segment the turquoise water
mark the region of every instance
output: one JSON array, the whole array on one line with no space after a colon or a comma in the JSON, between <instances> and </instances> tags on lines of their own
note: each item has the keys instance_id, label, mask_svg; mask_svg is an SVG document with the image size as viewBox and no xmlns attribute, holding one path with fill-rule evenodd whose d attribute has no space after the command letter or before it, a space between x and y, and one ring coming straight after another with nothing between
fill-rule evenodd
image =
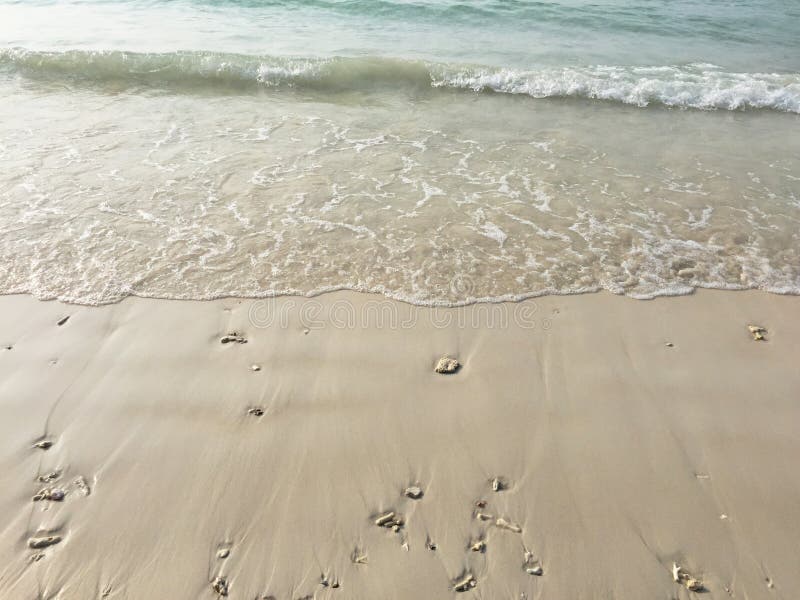
<instances>
[{"instance_id":1,"label":"turquoise water","mask_svg":"<svg viewBox=\"0 0 800 600\"><path fill-rule=\"evenodd\" d=\"M267 85L315 83L340 88L367 84L426 85L523 94L535 97L580 96L643 105L653 103L700 108L771 108L800 113L800 5L793 0L687 1L648 0L636 2L563 0L559 2L509 1L452 2L448 1L330 0L221 2L139 1L122 2L0 2L0 39L3 43L0 64L5 70L64 70L67 76L130 78L156 85L191 77Z\"/></svg>"},{"instance_id":2,"label":"turquoise water","mask_svg":"<svg viewBox=\"0 0 800 600\"><path fill-rule=\"evenodd\" d=\"M198 50L261 55L320 57L343 56L384 56L529 69L539 65L555 66L618 65L655 66L710 63L738 72L799 72L800 64L800 5L794 0L609 0L562 0L555 2L515 0L456 2L445 0L315 0L191 2L184 1L56 2L27 0L1 3L0 37L7 46L60 50L69 48L147 51Z\"/></svg>"},{"instance_id":3,"label":"turquoise water","mask_svg":"<svg viewBox=\"0 0 800 600\"><path fill-rule=\"evenodd\" d=\"M800 293L800 7L798 0L476 1L327 0L241 1L0 1L0 228L0 290L99 305L133 295L178 298L312 294L341 288L367 291L422 304L452 304L604 290L639 298L688 293L700 287Z\"/></svg>"}]
</instances>

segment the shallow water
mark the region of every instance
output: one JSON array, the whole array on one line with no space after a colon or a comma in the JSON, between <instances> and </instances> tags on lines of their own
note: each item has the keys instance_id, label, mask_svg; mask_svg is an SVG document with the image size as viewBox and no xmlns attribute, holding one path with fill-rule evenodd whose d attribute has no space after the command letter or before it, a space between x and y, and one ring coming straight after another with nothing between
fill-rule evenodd
<instances>
[{"instance_id":1,"label":"shallow water","mask_svg":"<svg viewBox=\"0 0 800 600\"><path fill-rule=\"evenodd\" d=\"M639 298L690 292L694 287L758 288L780 293L800 293L800 64L800 47L789 31L799 18L794 2L649 3L426 3L300 2L204 3L168 2L0 3L0 159L0 291L93 304L113 302L127 295L185 298L312 293L341 288L371 291L421 304L453 304L605 289Z\"/></svg>"}]
</instances>

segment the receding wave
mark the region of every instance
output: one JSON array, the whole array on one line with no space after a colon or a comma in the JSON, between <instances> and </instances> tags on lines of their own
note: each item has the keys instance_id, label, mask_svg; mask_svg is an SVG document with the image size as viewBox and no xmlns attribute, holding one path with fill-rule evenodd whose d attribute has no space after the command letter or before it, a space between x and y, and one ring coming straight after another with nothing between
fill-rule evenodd
<instances>
[{"instance_id":1,"label":"receding wave","mask_svg":"<svg viewBox=\"0 0 800 600\"><path fill-rule=\"evenodd\" d=\"M138 53L119 51L80 51L46 52L12 48L0 50L0 70L25 77L63 79L85 82L113 82L119 86L176 87L186 89L223 87L244 90L262 88L296 88L335 92L366 90L377 88L446 89L521 95L533 98L579 98L616 102L642 107L653 105L684 108L738 110L760 108L800 114L800 73L753 73L729 72L712 64L699 64L641 67L618 66L542 67L527 70L473 65L446 64L378 57L354 58L295 58L202 52Z\"/></svg>"}]
</instances>

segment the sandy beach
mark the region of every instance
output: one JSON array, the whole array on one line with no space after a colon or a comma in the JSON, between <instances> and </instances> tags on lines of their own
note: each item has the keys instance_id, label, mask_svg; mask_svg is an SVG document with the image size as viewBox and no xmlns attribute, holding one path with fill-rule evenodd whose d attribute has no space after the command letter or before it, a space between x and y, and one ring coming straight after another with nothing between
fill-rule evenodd
<instances>
[{"instance_id":1,"label":"sandy beach","mask_svg":"<svg viewBox=\"0 0 800 600\"><path fill-rule=\"evenodd\" d=\"M490 599L691 598L689 577L697 581L703 598L796 598L800 587L800 476L796 467L800 449L800 300L758 292L701 291L689 296L642 301L605 294L545 297L518 303L443 309L422 308L352 292L271 300L164 301L132 298L103 307L83 307L13 295L0 298L0 578L0 597L10 599L299 599L303 598L400 599L467 597ZM447 376L433 371L445 354L460 361L460 370ZM766 328L765 340L755 342L747 325Z\"/></svg>"}]
</instances>

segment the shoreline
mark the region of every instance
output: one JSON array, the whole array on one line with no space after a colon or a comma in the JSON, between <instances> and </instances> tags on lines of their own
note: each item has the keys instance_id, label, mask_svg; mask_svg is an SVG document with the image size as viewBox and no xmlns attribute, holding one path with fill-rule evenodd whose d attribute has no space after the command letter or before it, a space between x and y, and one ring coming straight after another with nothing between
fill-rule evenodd
<instances>
[{"instance_id":1,"label":"shoreline","mask_svg":"<svg viewBox=\"0 0 800 600\"><path fill-rule=\"evenodd\" d=\"M695 594L673 579L673 562L701 581L709 598L788 598L800 587L796 542L800 535L800 481L792 460L799 455L800 299L766 292L697 289L691 295L654 298L650 303L602 292L449 308L422 307L383 298L352 291L259 299L163 300L129 297L115 304L88 307L16 295L0 296L0 484L8 492L1 497L0 597L215 598L223 588L229 598L443 598L452 596L500 598L690 598ZM463 367L453 375L436 375L434 365L443 354L457 358ZM746 328L750 323L767 328L766 342L755 342ZM31 500L43 490L62 490L61 500ZM374 523L394 511L398 531ZM462 595L454 589L469 575L475 580ZM34 549L30 541L49 537L59 541ZM403 494L409 485L423 492L416 500ZM234 333L246 339L222 343L222 337Z\"/></svg>"}]
</instances>

